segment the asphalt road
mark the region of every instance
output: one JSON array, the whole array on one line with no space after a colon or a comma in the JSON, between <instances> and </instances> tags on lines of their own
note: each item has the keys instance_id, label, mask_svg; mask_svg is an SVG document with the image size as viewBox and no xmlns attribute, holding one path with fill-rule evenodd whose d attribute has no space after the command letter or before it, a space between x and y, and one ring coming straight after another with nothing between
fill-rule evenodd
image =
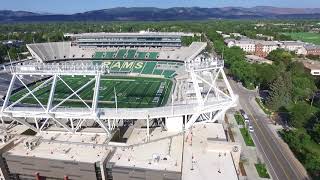
<instances>
[{"instance_id":1,"label":"asphalt road","mask_svg":"<svg viewBox=\"0 0 320 180\"><path fill-rule=\"evenodd\" d=\"M270 174L274 180L300 180L309 179L304 169L291 152L281 144L278 137L274 134L268 126L270 124L270 120L268 118L265 114L261 112L260 108L254 101L256 93L245 89L239 84L231 80L230 81L231 86L235 93L239 95L239 102L244 111L248 114L249 118L251 119L254 130L252 134L253 139L258 149L261 153L268 168Z\"/></svg>"}]
</instances>

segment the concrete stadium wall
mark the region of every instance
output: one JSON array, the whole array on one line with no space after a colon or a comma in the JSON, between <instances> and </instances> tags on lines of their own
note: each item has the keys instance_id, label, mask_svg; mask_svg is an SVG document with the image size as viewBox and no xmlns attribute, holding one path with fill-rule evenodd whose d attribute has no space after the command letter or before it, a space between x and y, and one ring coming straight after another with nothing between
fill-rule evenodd
<instances>
[{"instance_id":1,"label":"concrete stadium wall","mask_svg":"<svg viewBox=\"0 0 320 180\"><path fill-rule=\"evenodd\" d=\"M4 154L4 158L6 159L9 170L11 174L18 174L34 176L37 172L41 176L63 179L65 175L70 179L87 180L92 179L96 179L95 164L86 163L71 161L64 161L31 157L17 156L9 154Z\"/></svg>"},{"instance_id":2,"label":"concrete stadium wall","mask_svg":"<svg viewBox=\"0 0 320 180\"><path fill-rule=\"evenodd\" d=\"M180 180L181 178L181 172L160 171L159 171L147 169L121 167L117 167L115 166L113 167L112 168L112 172L113 180L133 180L137 179L146 180Z\"/></svg>"}]
</instances>

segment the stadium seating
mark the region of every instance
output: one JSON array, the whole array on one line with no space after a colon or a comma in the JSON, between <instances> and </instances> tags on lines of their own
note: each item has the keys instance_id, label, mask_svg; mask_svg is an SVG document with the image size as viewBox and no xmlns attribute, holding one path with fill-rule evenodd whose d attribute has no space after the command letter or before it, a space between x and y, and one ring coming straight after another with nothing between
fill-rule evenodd
<instances>
[{"instance_id":1,"label":"stadium seating","mask_svg":"<svg viewBox=\"0 0 320 180\"><path fill-rule=\"evenodd\" d=\"M93 56L94 58L105 59L151 59L153 60L158 59L159 55L159 53L157 52L148 52L138 51L135 49L119 49L118 51L108 52L95 52L94 56Z\"/></svg>"},{"instance_id":2,"label":"stadium seating","mask_svg":"<svg viewBox=\"0 0 320 180\"><path fill-rule=\"evenodd\" d=\"M170 78L174 77L175 73L175 71L171 70L165 70L162 75L165 77Z\"/></svg>"},{"instance_id":3,"label":"stadium seating","mask_svg":"<svg viewBox=\"0 0 320 180\"><path fill-rule=\"evenodd\" d=\"M136 59L146 59L147 53L148 52L139 52L137 53L138 55Z\"/></svg>"},{"instance_id":4,"label":"stadium seating","mask_svg":"<svg viewBox=\"0 0 320 180\"><path fill-rule=\"evenodd\" d=\"M150 62L146 63L141 73L142 74L152 74L154 69L155 69L155 67L157 63L158 62Z\"/></svg>"},{"instance_id":5,"label":"stadium seating","mask_svg":"<svg viewBox=\"0 0 320 180\"><path fill-rule=\"evenodd\" d=\"M127 54L126 59L134 59L136 52L136 50L130 49L127 51Z\"/></svg>"},{"instance_id":6,"label":"stadium seating","mask_svg":"<svg viewBox=\"0 0 320 180\"><path fill-rule=\"evenodd\" d=\"M103 56L103 52L95 52L94 58L102 58Z\"/></svg>"},{"instance_id":7,"label":"stadium seating","mask_svg":"<svg viewBox=\"0 0 320 180\"><path fill-rule=\"evenodd\" d=\"M36 58L43 61L56 60L66 59L70 58L74 59L87 58L110 59L153 59L151 60L157 59L178 60L185 61L193 58L206 47L206 43L200 42L193 42L189 47L171 48L137 48L127 49L115 47L102 48L101 47L89 48L85 48L75 45L71 46L71 42L66 41L64 42L56 42L44 43L28 44L27 46Z\"/></svg>"},{"instance_id":8,"label":"stadium seating","mask_svg":"<svg viewBox=\"0 0 320 180\"><path fill-rule=\"evenodd\" d=\"M109 59L114 58L114 57L116 53L117 52L105 52L104 58L105 58Z\"/></svg>"},{"instance_id":9,"label":"stadium seating","mask_svg":"<svg viewBox=\"0 0 320 180\"><path fill-rule=\"evenodd\" d=\"M156 52L149 52L149 56L148 59L157 59L158 58L158 54L160 53Z\"/></svg>"},{"instance_id":10,"label":"stadium seating","mask_svg":"<svg viewBox=\"0 0 320 180\"><path fill-rule=\"evenodd\" d=\"M184 65L182 63L168 62L145 61L140 61L120 60L113 60L111 61L106 61L109 63L106 63L107 65L110 69L112 73L130 73L128 72L143 74L148 75L146 74L155 75L159 75L163 76L167 78L172 78L176 74L175 71L177 69L182 65ZM97 61L97 63L101 63L101 61ZM168 69L165 68L168 67Z\"/></svg>"},{"instance_id":11,"label":"stadium seating","mask_svg":"<svg viewBox=\"0 0 320 180\"><path fill-rule=\"evenodd\" d=\"M153 74L156 75L162 75L163 71L163 70L158 69L154 69Z\"/></svg>"},{"instance_id":12,"label":"stadium seating","mask_svg":"<svg viewBox=\"0 0 320 180\"><path fill-rule=\"evenodd\" d=\"M45 61L59 59L65 59L70 58L70 49L71 45L70 42L51 42L49 43L44 43L28 44L27 46L34 52L43 60Z\"/></svg>"},{"instance_id":13,"label":"stadium seating","mask_svg":"<svg viewBox=\"0 0 320 180\"><path fill-rule=\"evenodd\" d=\"M124 55L128 52L127 51L126 49L121 49L117 52L116 59L124 59Z\"/></svg>"}]
</instances>

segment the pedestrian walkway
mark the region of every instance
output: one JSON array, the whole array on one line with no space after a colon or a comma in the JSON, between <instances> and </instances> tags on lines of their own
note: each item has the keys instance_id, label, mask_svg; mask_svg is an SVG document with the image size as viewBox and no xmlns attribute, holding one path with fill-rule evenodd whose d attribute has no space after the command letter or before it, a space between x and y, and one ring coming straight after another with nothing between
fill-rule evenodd
<instances>
[{"instance_id":1,"label":"pedestrian walkway","mask_svg":"<svg viewBox=\"0 0 320 180\"><path fill-rule=\"evenodd\" d=\"M259 163L264 163L261 154L258 152L256 147L252 147L246 146L246 145L239 129L239 127L234 117L234 112L230 113L231 112L227 112L226 115L229 123L229 127L231 128L233 136L236 142L240 143L242 147L241 160L243 163L247 176L240 176L239 179L248 180L253 180L262 179L264 178L260 178L257 172L254 164Z\"/></svg>"}]
</instances>

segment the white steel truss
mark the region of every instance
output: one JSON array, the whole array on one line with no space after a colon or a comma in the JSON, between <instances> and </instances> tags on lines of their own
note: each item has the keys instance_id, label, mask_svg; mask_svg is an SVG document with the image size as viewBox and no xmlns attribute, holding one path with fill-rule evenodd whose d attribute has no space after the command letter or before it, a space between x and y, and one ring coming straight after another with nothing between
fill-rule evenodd
<instances>
[{"instance_id":1,"label":"white steel truss","mask_svg":"<svg viewBox=\"0 0 320 180\"><path fill-rule=\"evenodd\" d=\"M68 63L73 67L67 67L67 64L43 64L43 63L24 66L13 66L12 77L1 111L1 117L9 118L13 121L18 122L27 126L31 129L38 132L42 131L54 124L63 128L70 133L74 133L80 130L84 125L92 125L96 123L99 126L109 135L116 128L118 120L135 119L142 119L146 120L147 128L147 138L149 135L149 122L155 119L180 116L187 116L184 126L185 131L190 129L194 123L198 121L213 122L222 117L227 109L235 105L237 97L234 95L223 69L223 61L211 62L206 62L200 63L186 63L186 70L192 82L196 99L196 103L178 104L174 104L162 107L133 109L127 108L98 108L99 97L100 81L101 76L109 72L109 70L102 66L94 65ZM76 89L73 88L61 77L65 75L76 76L89 76L88 81ZM72 93L56 104L53 103L58 81L61 83ZM11 102L10 98L16 81L21 82L28 92L16 101ZM30 89L27 84L22 81L22 76L45 76L48 78L37 84L35 88ZM79 94L82 90L92 84L94 83L92 102L90 106L87 101L83 100ZM51 84L48 100L47 98L43 104L38 98L35 93L43 87ZM77 97L75 98L85 106L80 108L67 108L62 105L72 97ZM39 104L36 106L21 105L21 101L30 96ZM221 89L217 84L223 82L225 89Z\"/></svg>"},{"instance_id":2,"label":"white steel truss","mask_svg":"<svg viewBox=\"0 0 320 180\"><path fill-rule=\"evenodd\" d=\"M237 97L235 96L226 76L223 69L224 65L223 61L220 60L214 61L206 59L206 60L198 62L188 63L186 68L189 73L191 77L198 104L198 111L192 115L185 125L185 129L190 129L196 121L215 122L216 120L224 117L225 112L236 104ZM217 101L216 103L217 107L214 109L209 110L205 110L211 107L207 103L213 100ZM225 90L221 89L217 84L218 78L220 81L226 88ZM227 103L219 103L218 101L224 99ZM204 91L205 87L208 91ZM200 83L202 87L200 89Z\"/></svg>"}]
</instances>

